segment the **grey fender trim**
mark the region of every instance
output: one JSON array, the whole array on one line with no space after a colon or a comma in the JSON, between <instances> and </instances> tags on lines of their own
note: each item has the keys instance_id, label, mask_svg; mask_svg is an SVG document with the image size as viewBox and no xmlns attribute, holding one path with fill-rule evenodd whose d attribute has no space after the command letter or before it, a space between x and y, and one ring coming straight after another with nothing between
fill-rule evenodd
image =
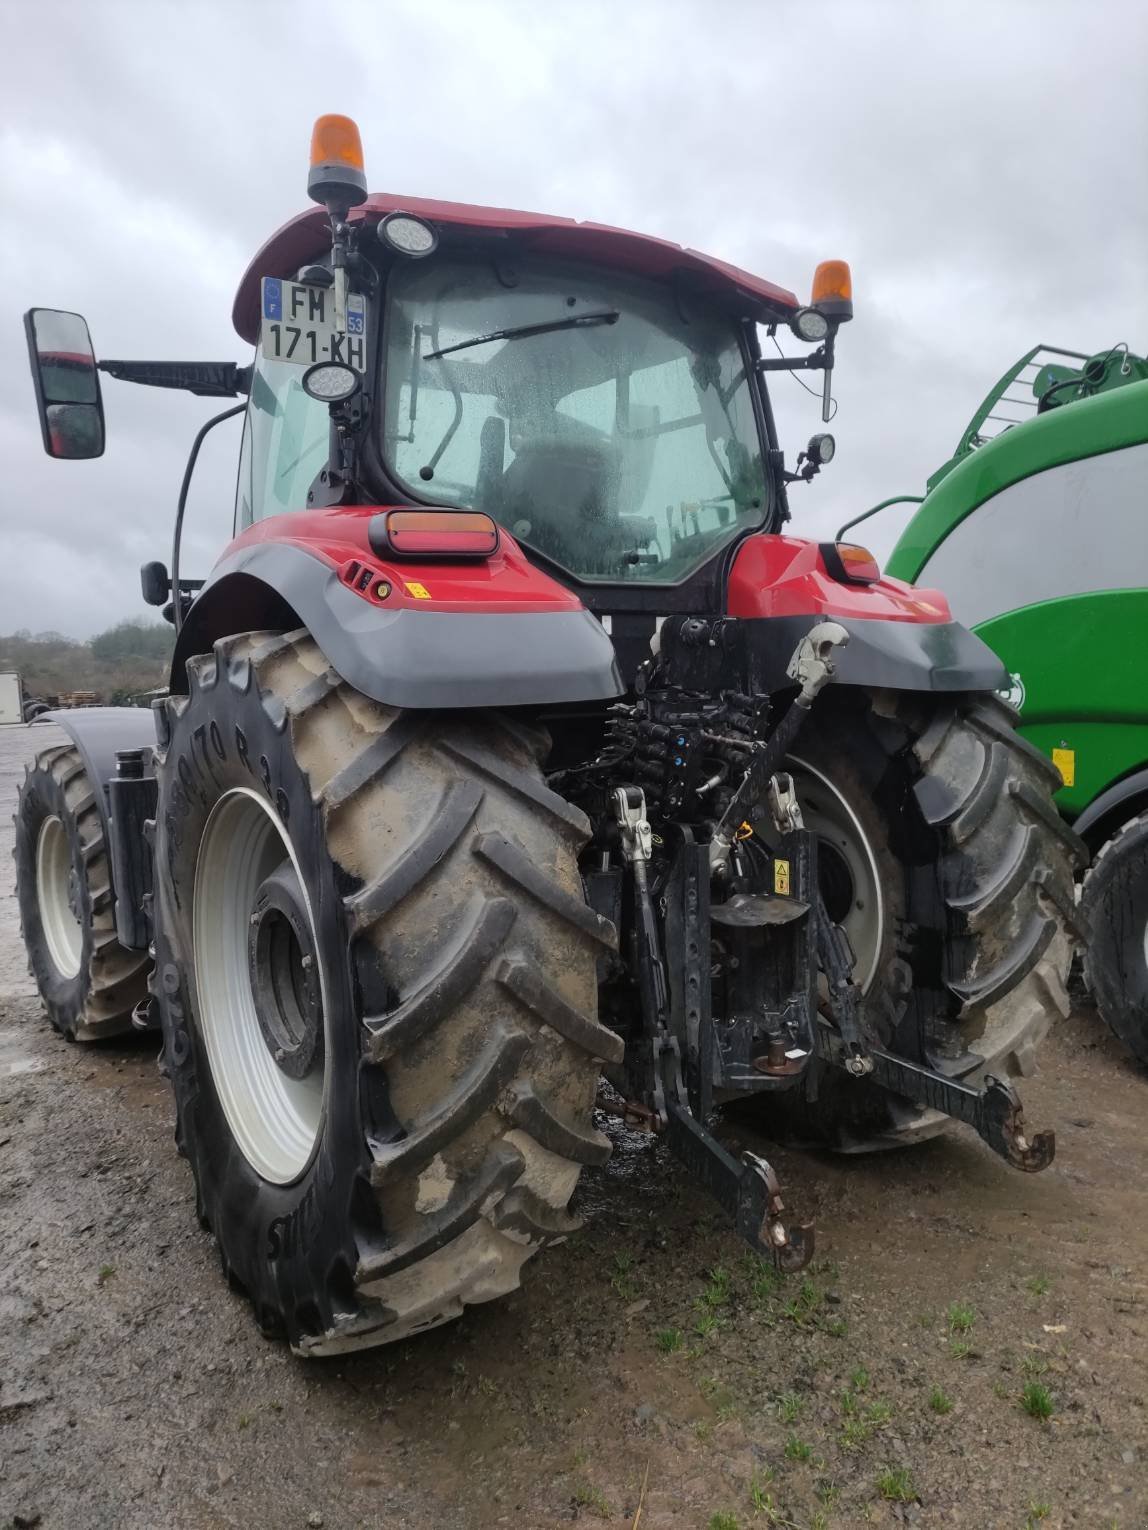
<instances>
[{"instance_id":1,"label":"grey fender trim","mask_svg":"<svg viewBox=\"0 0 1148 1530\"><path fill-rule=\"evenodd\" d=\"M1084 809L1073 822L1073 829L1079 835L1089 841L1089 848L1094 851L1099 848L1099 844L1093 845L1091 831L1096 828L1122 805L1138 798L1148 801L1148 769L1142 769L1133 772L1105 790Z\"/></svg>"},{"instance_id":2,"label":"grey fender trim","mask_svg":"<svg viewBox=\"0 0 1148 1530\"><path fill-rule=\"evenodd\" d=\"M106 846L110 844L106 783L116 774L116 751L138 749L146 750L145 775L155 774L150 752L157 742L153 711L149 708L121 707L92 707L53 710L40 714L29 727L33 730L42 723L52 723L64 730L80 753L95 796ZM109 855L109 877L112 871Z\"/></svg>"},{"instance_id":3,"label":"grey fender trim","mask_svg":"<svg viewBox=\"0 0 1148 1530\"><path fill-rule=\"evenodd\" d=\"M245 630L243 601L224 601L223 581L234 580L236 593L262 586L269 596L287 604L312 636L335 671L361 693L382 704L415 709L501 707L601 700L617 697L624 689L611 640L595 617L585 609L544 612L448 612L375 606L348 589L328 566L301 549L281 543L256 543L238 550L219 563L185 620L173 664L173 686L186 658L224 634L217 628L225 612L227 634Z\"/></svg>"},{"instance_id":4,"label":"grey fender trim","mask_svg":"<svg viewBox=\"0 0 1148 1530\"><path fill-rule=\"evenodd\" d=\"M797 641L819 620L838 621L850 633L849 643L835 651L837 685L939 692L994 691L1007 687L1009 680L1003 664L983 640L957 622L915 623L827 616L802 616L749 619L752 680L755 687L771 691L791 684L784 672Z\"/></svg>"}]
</instances>

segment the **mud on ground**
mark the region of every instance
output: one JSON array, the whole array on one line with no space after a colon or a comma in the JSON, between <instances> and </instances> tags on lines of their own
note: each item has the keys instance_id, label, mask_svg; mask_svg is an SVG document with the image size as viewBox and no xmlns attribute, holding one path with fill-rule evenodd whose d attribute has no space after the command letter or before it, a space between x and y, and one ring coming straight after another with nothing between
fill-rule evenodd
<instances>
[{"instance_id":1,"label":"mud on ground","mask_svg":"<svg viewBox=\"0 0 1148 1530\"><path fill-rule=\"evenodd\" d=\"M347 1360L304 1363L259 1336L243 1299L226 1288L211 1241L196 1225L190 1173L172 1144L172 1110L150 1038L84 1049L51 1034L22 967L11 886L10 821L21 760L48 732L0 728L0 1329L0 1526L87 1527L460 1527L635 1526L648 1530L879 1525L1148 1527L1148 1082L1084 1008L1056 1028L1023 1092L1030 1124L1057 1130L1057 1161L1041 1177L1018 1176L964 1131L906 1153L852 1161L779 1150L735 1123L730 1137L773 1158L793 1206L817 1221L818 1257L806 1275L775 1282L655 1142L612 1128L616 1153L605 1170L586 1173L577 1199L587 1230L526 1266L524 1290L420 1339Z\"/></svg>"}]
</instances>

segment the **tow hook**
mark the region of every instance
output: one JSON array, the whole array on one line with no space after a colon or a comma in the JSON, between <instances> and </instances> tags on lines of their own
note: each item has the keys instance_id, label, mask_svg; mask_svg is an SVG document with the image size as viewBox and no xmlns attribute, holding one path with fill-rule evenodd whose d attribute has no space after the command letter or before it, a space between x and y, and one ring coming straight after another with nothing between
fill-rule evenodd
<instances>
[{"instance_id":1,"label":"tow hook","mask_svg":"<svg viewBox=\"0 0 1148 1530\"><path fill-rule=\"evenodd\" d=\"M667 1098L667 1141L673 1152L733 1217L737 1231L756 1251L770 1258L779 1271L790 1272L803 1268L813 1256L815 1240L812 1225L790 1226L783 1217L784 1207L777 1175L767 1159L746 1151L738 1161L678 1100Z\"/></svg>"},{"instance_id":2,"label":"tow hook","mask_svg":"<svg viewBox=\"0 0 1148 1530\"><path fill-rule=\"evenodd\" d=\"M1045 1131L1027 1134L1021 1101L1012 1086L989 1075L980 1088L952 1080L927 1068L874 1047L870 1052L872 1078L890 1091L970 1125L993 1151L1016 1169L1029 1173L1040 1172L1052 1163L1055 1153L1055 1132ZM841 1048L841 1039L822 1024L817 1031L818 1053L826 1060L848 1067Z\"/></svg>"}]
</instances>

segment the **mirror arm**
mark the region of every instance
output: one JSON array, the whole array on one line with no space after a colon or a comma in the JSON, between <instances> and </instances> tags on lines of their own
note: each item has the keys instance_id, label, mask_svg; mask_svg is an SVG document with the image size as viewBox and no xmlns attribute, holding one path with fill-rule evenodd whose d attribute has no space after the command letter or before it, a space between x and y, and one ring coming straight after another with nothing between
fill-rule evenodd
<instances>
[{"instance_id":1,"label":"mirror arm","mask_svg":"<svg viewBox=\"0 0 1148 1530\"><path fill-rule=\"evenodd\" d=\"M183 619L182 600L182 587L179 575L182 528L190 482L202 443L207 434L217 425L245 411L246 402L233 406L208 420L199 430L193 442L180 489L173 536L171 579L171 587L174 593L173 625L178 636Z\"/></svg>"},{"instance_id":2,"label":"mirror arm","mask_svg":"<svg viewBox=\"0 0 1148 1530\"><path fill-rule=\"evenodd\" d=\"M209 397L247 396L250 386L253 367L227 362L171 362L104 360L97 363L98 370L120 380L151 386L188 391L198 396Z\"/></svg>"}]
</instances>

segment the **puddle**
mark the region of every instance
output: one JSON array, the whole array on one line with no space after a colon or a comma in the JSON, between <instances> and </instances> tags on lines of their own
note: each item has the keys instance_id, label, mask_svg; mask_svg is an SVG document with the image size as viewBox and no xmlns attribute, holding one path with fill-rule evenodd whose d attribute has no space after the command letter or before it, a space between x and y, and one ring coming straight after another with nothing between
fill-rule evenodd
<instances>
[{"instance_id":1,"label":"puddle","mask_svg":"<svg viewBox=\"0 0 1148 1530\"><path fill-rule=\"evenodd\" d=\"M3 1028L0 1032L0 1078L43 1071L47 1065L45 1061L30 1054L26 1047L25 1040L21 1032L15 1029Z\"/></svg>"}]
</instances>

